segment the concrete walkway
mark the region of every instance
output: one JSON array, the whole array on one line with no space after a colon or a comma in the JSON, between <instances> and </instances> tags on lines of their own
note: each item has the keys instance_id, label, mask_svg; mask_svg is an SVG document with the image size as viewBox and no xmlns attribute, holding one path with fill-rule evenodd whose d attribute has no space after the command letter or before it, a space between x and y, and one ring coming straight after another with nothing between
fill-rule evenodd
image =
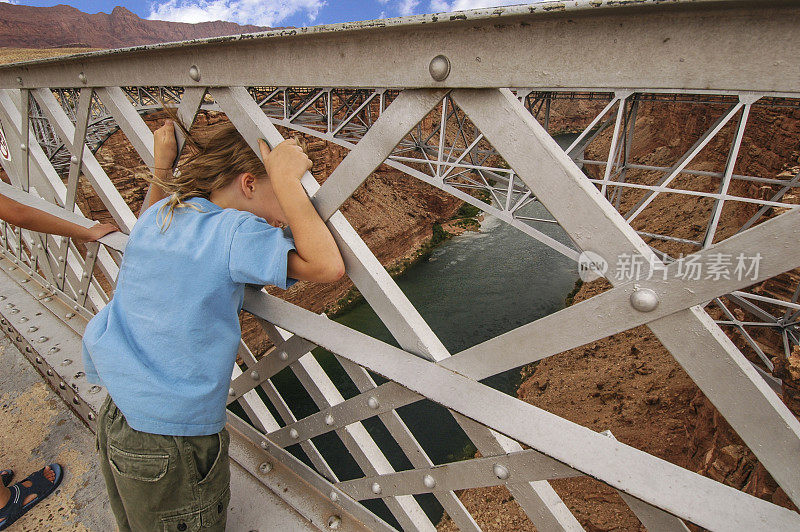
<instances>
[{"instance_id":1,"label":"concrete walkway","mask_svg":"<svg viewBox=\"0 0 800 532\"><path fill-rule=\"evenodd\" d=\"M59 462L65 469L64 479L58 489L28 512L11 527L8 531L116 531L116 525L109 507L104 483L98 467L93 434L49 387L5 335L0 336L0 469L15 469L15 483L48 463Z\"/></svg>"}]
</instances>

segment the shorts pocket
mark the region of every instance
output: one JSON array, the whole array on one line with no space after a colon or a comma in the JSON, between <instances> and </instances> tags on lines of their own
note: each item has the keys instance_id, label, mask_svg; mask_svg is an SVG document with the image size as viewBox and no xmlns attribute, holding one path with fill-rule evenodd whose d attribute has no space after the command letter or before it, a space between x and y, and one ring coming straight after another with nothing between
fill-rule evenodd
<instances>
[{"instance_id":1,"label":"shorts pocket","mask_svg":"<svg viewBox=\"0 0 800 532\"><path fill-rule=\"evenodd\" d=\"M165 532L195 532L199 530L201 526L200 511L194 510L161 518L162 526L162 530Z\"/></svg>"},{"instance_id":2,"label":"shorts pocket","mask_svg":"<svg viewBox=\"0 0 800 532\"><path fill-rule=\"evenodd\" d=\"M226 515L228 505L230 501L230 488L228 486L209 504L200 511L200 523L202 528L207 528L218 524Z\"/></svg>"},{"instance_id":3,"label":"shorts pocket","mask_svg":"<svg viewBox=\"0 0 800 532\"><path fill-rule=\"evenodd\" d=\"M108 458L111 466L116 473L123 477L148 482L154 482L159 480L166 474L169 463L169 454L165 453L136 453L123 450L109 444L108 449Z\"/></svg>"},{"instance_id":4,"label":"shorts pocket","mask_svg":"<svg viewBox=\"0 0 800 532\"><path fill-rule=\"evenodd\" d=\"M223 474L222 468L229 468L229 459L228 455L229 449L229 435L226 429L224 429L216 435L219 437L217 451L211 466L202 478L198 476L199 480L198 485L204 486L208 485L213 490L215 482L214 479L219 478L224 478L226 485L228 476Z\"/></svg>"}]
</instances>

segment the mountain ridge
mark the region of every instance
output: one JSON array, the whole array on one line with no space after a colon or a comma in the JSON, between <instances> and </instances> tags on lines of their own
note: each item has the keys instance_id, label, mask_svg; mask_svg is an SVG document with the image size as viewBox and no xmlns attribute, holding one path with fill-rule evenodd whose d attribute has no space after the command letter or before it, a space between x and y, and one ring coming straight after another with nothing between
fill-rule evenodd
<instances>
[{"instance_id":1,"label":"mountain ridge","mask_svg":"<svg viewBox=\"0 0 800 532\"><path fill-rule=\"evenodd\" d=\"M64 3L49 7L40 7L0 3L0 47L19 48L31 48L78 47L107 49L221 36L264 31L275 29L271 27L239 24L221 20L196 23L190 23L143 19L123 6L115 6L110 13L100 12L90 15Z\"/></svg>"}]
</instances>

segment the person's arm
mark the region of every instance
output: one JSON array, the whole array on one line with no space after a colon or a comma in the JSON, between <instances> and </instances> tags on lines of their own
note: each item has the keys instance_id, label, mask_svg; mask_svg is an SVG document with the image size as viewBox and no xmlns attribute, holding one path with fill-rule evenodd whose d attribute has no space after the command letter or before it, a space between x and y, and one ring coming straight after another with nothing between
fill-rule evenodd
<instances>
[{"instance_id":1,"label":"person's arm","mask_svg":"<svg viewBox=\"0 0 800 532\"><path fill-rule=\"evenodd\" d=\"M118 231L117 227L112 224L97 224L89 229L62 219L33 207L27 206L0 194L0 219L17 226L37 232L47 233L74 238L83 241L94 241L114 231Z\"/></svg>"},{"instance_id":2,"label":"person's arm","mask_svg":"<svg viewBox=\"0 0 800 532\"><path fill-rule=\"evenodd\" d=\"M153 172L157 178L164 180L170 176L177 154L177 142L174 129L174 124L171 119L167 119L161 127L154 132L154 168ZM146 211L148 207L167 196L161 187L151 183L149 187L140 210L139 215Z\"/></svg>"},{"instance_id":3,"label":"person's arm","mask_svg":"<svg viewBox=\"0 0 800 532\"><path fill-rule=\"evenodd\" d=\"M295 279L322 282L332 282L338 280L345 272L343 260L334 239L326 225L319 216L300 182L302 176L313 164L293 138L284 141L271 151L266 143L259 138L259 144L268 174L276 196L291 229L296 251L290 251L288 256L287 275Z\"/></svg>"}]
</instances>

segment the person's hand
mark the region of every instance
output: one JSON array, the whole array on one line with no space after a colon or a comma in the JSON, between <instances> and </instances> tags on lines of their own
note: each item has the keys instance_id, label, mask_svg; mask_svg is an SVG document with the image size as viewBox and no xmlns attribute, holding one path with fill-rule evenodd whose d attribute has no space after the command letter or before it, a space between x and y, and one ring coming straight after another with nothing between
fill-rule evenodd
<instances>
[{"instance_id":1,"label":"person's hand","mask_svg":"<svg viewBox=\"0 0 800 532\"><path fill-rule=\"evenodd\" d=\"M118 227L113 224L107 223L99 223L86 229L86 233L85 237L81 240L88 242L95 241L112 232L119 231Z\"/></svg>"},{"instance_id":2,"label":"person's hand","mask_svg":"<svg viewBox=\"0 0 800 532\"><path fill-rule=\"evenodd\" d=\"M164 170L171 171L177 155L177 142L174 128L174 124L171 119L167 119L161 127L154 132L154 164L156 170Z\"/></svg>"},{"instance_id":3,"label":"person's hand","mask_svg":"<svg viewBox=\"0 0 800 532\"><path fill-rule=\"evenodd\" d=\"M299 180L306 171L310 170L313 164L309 157L305 153L302 148L295 139L286 139L271 150L266 142L262 139L258 139L259 145L267 174L271 180L287 179L292 180Z\"/></svg>"}]
</instances>

